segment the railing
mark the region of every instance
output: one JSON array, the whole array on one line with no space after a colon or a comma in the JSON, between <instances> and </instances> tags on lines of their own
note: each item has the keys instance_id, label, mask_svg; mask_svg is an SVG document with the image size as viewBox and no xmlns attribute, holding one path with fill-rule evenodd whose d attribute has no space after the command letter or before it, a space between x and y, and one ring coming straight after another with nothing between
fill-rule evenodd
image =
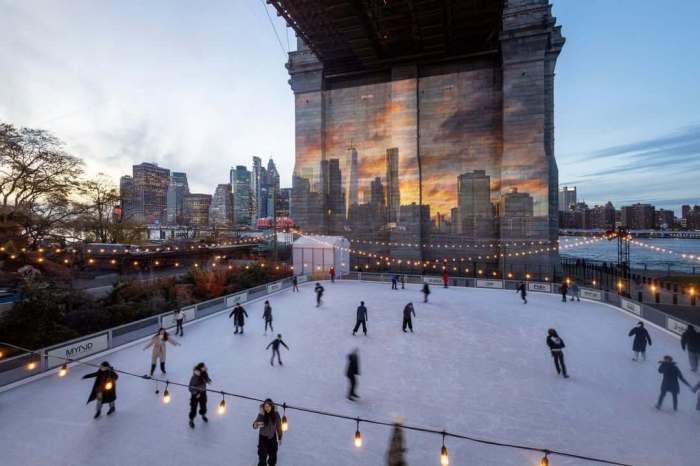
<instances>
[{"instance_id":1,"label":"railing","mask_svg":"<svg viewBox=\"0 0 700 466\"><path fill-rule=\"evenodd\" d=\"M63 364L63 358L78 360L92 356L102 352L123 346L155 334L160 327L171 328L175 326L174 311L170 311L108 329L48 347L36 350L41 356L30 354L22 354L0 360L0 388L22 380L51 370ZM292 287L292 278L288 277L283 279L182 308L185 313L185 322L195 321L227 310L236 303L243 303ZM298 276L300 283L307 281L307 276Z\"/></svg>"}]
</instances>

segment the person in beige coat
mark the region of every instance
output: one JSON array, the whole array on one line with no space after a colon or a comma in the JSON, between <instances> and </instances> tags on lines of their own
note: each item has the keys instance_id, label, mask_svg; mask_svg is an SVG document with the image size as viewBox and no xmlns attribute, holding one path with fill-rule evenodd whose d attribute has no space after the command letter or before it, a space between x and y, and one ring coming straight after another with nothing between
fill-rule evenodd
<instances>
[{"instance_id":1,"label":"person in beige coat","mask_svg":"<svg viewBox=\"0 0 700 466\"><path fill-rule=\"evenodd\" d=\"M166 351L168 343L175 346L180 346L180 343L173 339L165 329L160 328L157 334L153 336L149 343L143 348L144 351L150 347L152 347L152 352L150 374L152 378L158 359L160 362L160 368L163 375L166 374L165 364L167 351Z\"/></svg>"}]
</instances>

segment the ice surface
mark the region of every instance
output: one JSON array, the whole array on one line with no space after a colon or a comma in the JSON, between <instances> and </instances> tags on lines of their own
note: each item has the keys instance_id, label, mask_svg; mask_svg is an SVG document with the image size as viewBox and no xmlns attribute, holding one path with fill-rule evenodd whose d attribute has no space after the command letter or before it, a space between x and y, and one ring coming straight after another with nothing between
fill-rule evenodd
<instances>
[{"instance_id":1,"label":"ice surface","mask_svg":"<svg viewBox=\"0 0 700 466\"><path fill-rule=\"evenodd\" d=\"M528 444L617 460L637 465L689 466L700 464L700 412L695 411L695 396L683 385L677 414L671 411L669 398L662 412L653 408L660 382L656 361L664 354L672 354L691 383L697 382L677 339L649 325L653 343L646 362L633 362L628 331L635 323L634 317L597 303L560 303L558 296L532 293L524 306L516 293L498 290L433 287L430 304L424 304L417 285L393 292L389 284L346 282L327 283L323 307L317 309L311 283L304 286L299 294L286 291L269 297L273 307L275 332L281 332L292 351L282 350L284 367L271 367L265 347L273 336L263 336L262 300L246 304L249 315L244 336L233 335L231 321L223 314L186 327L182 346L168 348L168 378L187 383L195 363L206 361L214 382L211 387L350 415L389 420L401 415L407 423L509 442ZM154 393L152 382L122 376L119 381L116 415L92 420L94 405L85 405L93 381L79 379L88 369L75 367L67 378L48 377L0 394L0 463L4 466L62 465L78 466L135 465L256 465L257 432L250 427L258 409L255 402L228 399L228 413L222 417L216 415L217 395L209 394L209 425L197 418L194 431L187 426L188 395L183 388L173 388L171 405L163 405ZM279 465L384 465L391 429L361 424L365 444L359 451L353 446L354 422L288 411L289 427L280 450ZM447 439L452 465L536 465L540 455L498 447L482 446L462 440ZM406 431L407 457L410 466L439 465L440 437ZM567 344L566 357L572 379L558 378L544 340L547 327L556 327ZM151 361L142 343L105 357L117 368L145 374ZM344 372L347 353L356 346L360 353L359 403L346 401ZM358 300L365 300L369 314L369 337L351 335ZM403 305L412 300L416 306L415 334L404 334L400 329ZM593 464L553 456L552 466Z\"/></svg>"}]
</instances>

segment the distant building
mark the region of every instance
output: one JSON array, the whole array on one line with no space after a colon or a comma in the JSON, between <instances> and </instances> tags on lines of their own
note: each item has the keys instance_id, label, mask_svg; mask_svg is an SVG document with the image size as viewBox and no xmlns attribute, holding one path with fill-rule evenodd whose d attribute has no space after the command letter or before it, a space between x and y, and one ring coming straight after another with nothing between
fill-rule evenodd
<instances>
[{"instance_id":1,"label":"distant building","mask_svg":"<svg viewBox=\"0 0 700 466\"><path fill-rule=\"evenodd\" d=\"M209 212L212 199L212 196L208 194L198 194L192 193L185 196L184 201L184 208L187 225L188 224L195 227L207 227L209 224Z\"/></svg>"},{"instance_id":2,"label":"distant building","mask_svg":"<svg viewBox=\"0 0 700 466\"><path fill-rule=\"evenodd\" d=\"M694 205L692 209L688 206L684 206L684 208L687 207L687 210L684 214L685 227L691 230L700 230L700 205Z\"/></svg>"},{"instance_id":3,"label":"distant building","mask_svg":"<svg viewBox=\"0 0 700 466\"><path fill-rule=\"evenodd\" d=\"M476 170L458 176L458 214L460 223L457 229L458 234L477 239L490 239L495 237L494 214L490 198L490 176L486 175L485 170Z\"/></svg>"},{"instance_id":4,"label":"distant building","mask_svg":"<svg viewBox=\"0 0 700 466\"><path fill-rule=\"evenodd\" d=\"M342 176L338 159L329 159L327 167L327 200L326 204L328 207L328 227L331 234L338 234L343 232L346 216L345 205L345 196L342 185Z\"/></svg>"},{"instance_id":5,"label":"distant building","mask_svg":"<svg viewBox=\"0 0 700 466\"><path fill-rule=\"evenodd\" d=\"M358 163L358 155L357 150L353 147L351 150L351 161L348 199L348 208L354 204L358 204L359 200L359 186Z\"/></svg>"},{"instance_id":6,"label":"distant building","mask_svg":"<svg viewBox=\"0 0 700 466\"><path fill-rule=\"evenodd\" d=\"M290 204L292 189L290 188L281 188L280 191L279 196L277 199L277 217L290 217Z\"/></svg>"},{"instance_id":7,"label":"distant building","mask_svg":"<svg viewBox=\"0 0 700 466\"><path fill-rule=\"evenodd\" d=\"M386 152L386 180L387 184L386 189L387 219L388 223L393 223L397 222L399 212L400 202L399 166L399 148L389 148Z\"/></svg>"},{"instance_id":8,"label":"distant building","mask_svg":"<svg viewBox=\"0 0 700 466\"><path fill-rule=\"evenodd\" d=\"M231 227L233 223L233 197L230 184L219 184L216 188L215 192L213 196L209 210L209 224L213 227Z\"/></svg>"},{"instance_id":9,"label":"distant building","mask_svg":"<svg viewBox=\"0 0 700 466\"><path fill-rule=\"evenodd\" d=\"M675 216L673 210L660 209L656 211L656 228L661 229L669 229L674 227L675 221Z\"/></svg>"},{"instance_id":10,"label":"distant building","mask_svg":"<svg viewBox=\"0 0 700 466\"><path fill-rule=\"evenodd\" d=\"M189 188L186 173L180 172L172 172L167 193L167 216L166 223L170 225L175 225L183 223L184 219L184 199L185 195L189 194Z\"/></svg>"},{"instance_id":11,"label":"distant building","mask_svg":"<svg viewBox=\"0 0 700 466\"><path fill-rule=\"evenodd\" d=\"M125 175L120 178L120 204L122 209L121 218L124 220L133 220L136 212L136 203L137 205L136 192L133 177L129 175Z\"/></svg>"},{"instance_id":12,"label":"distant building","mask_svg":"<svg viewBox=\"0 0 700 466\"><path fill-rule=\"evenodd\" d=\"M263 173L265 169L262 166L262 162L259 157L253 156L253 164L251 173L250 184L251 212L251 226L255 226L257 218L260 218L260 214L263 210L262 206L265 202L262 195L262 183L264 175Z\"/></svg>"},{"instance_id":13,"label":"distant building","mask_svg":"<svg viewBox=\"0 0 700 466\"><path fill-rule=\"evenodd\" d=\"M146 224L164 223L167 219L167 193L170 182L170 169L160 168L157 164L149 163L143 163L133 166L133 179L135 194L135 201L134 218L137 223Z\"/></svg>"},{"instance_id":14,"label":"distant building","mask_svg":"<svg viewBox=\"0 0 700 466\"><path fill-rule=\"evenodd\" d=\"M522 192L518 192L517 188L514 187L501 198L500 204L501 226L501 237L510 239L527 238L530 224L534 215L534 198L528 193Z\"/></svg>"},{"instance_id":15,"label":"distant building","mask_svg":"<svg viewBox=\"0 0 700 466\"><path fill-rule=\"evenodd\" d=\"M612 203L608 202L603 206L598 205L594 206L590 213L590 228L596 229L609 230L615 228L615 209Z\"/></svg>"},{"instance_id":16,"label":"distant building","mask_svg":"<svg viewBox=\"0 0 700 466\"><path fill-rule=\"evenodd\" d=\"M239 226L251 224L251 172L247 170L245 166L240 165L230 170L230 184L232 188L233 204L234 224Z\"/></svg>"},{"instance_id":17,"label":"distant building","mask_svg":"<svg viewBox=\"0 0 700 466\"><path fill-rule=\"evenodd\" d=\"M570 211L571 207L576 205L577 201L577 187L572 187L563 186L559 188L559 211Z\"/></svg>"},{"instance_id":18,"label":"distant building","mask_svg":"<svg viewBox=\"0 0 700 466\"><path fill-rule=\"evenodd\" d=\"M654 229L656 225L655 207L649 204L642 204L638 203L630 206L623 206L621 210L621 221L623 227L636 230L641 229Z\"/></svg>"}]
</instances>

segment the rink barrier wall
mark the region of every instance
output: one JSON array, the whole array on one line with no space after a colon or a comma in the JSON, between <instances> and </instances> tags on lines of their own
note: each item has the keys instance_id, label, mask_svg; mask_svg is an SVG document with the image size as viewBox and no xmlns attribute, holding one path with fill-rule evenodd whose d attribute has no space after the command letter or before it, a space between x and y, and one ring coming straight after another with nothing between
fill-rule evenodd
<instances>
[{"instance_id":1,"label":"rink barrier wall","mask_svg":"<svg viewBox=\"0 0 700 466\"><path fill-rule=\"evenodd\" d=\"M0 359L0 388L38 376L63 365L65 357L75 360L80 360L133 343L155 334L160 327L171 329L175 327L174 309L152 316L37 350L37 354L23 354L12 357ZM286 278L220 297L184 307L185 315L185 322L195 322L199 320L227 310L236 304L248 302L292 287L292 277ZM299 283L308 282L308 277L304 275L297 276ZM28 365L32 362L36 364L35 370L28 370Z\"/></svg>"},{"instance_id":2,"label":"rink barrier wall","mask_svg":"<svg viewBox=\"0 0 700 466\"><path fill-rule=\"evenodd\" d=\"M608 304L621 310L635 317L652 323L658 327L679 336L685 331L690 324L675 317L669 315L647 304L633 301L627 298L622 297L616 293L599 289L580 287L579 294L582 299ZM449 277L448 286L489 288L507 290L516 290L521 282L512 280L482 279L477 279L461 277ZM375 282L389 282L397 274L393 273L350 272L342 277L345 279ZM528 282L528 291L533 291L561 295L561 284L557 283L535 282ZM415 284L426 283L443 286L442 277L398 274L406 282Z\"/></svg>"}]
</instances>

